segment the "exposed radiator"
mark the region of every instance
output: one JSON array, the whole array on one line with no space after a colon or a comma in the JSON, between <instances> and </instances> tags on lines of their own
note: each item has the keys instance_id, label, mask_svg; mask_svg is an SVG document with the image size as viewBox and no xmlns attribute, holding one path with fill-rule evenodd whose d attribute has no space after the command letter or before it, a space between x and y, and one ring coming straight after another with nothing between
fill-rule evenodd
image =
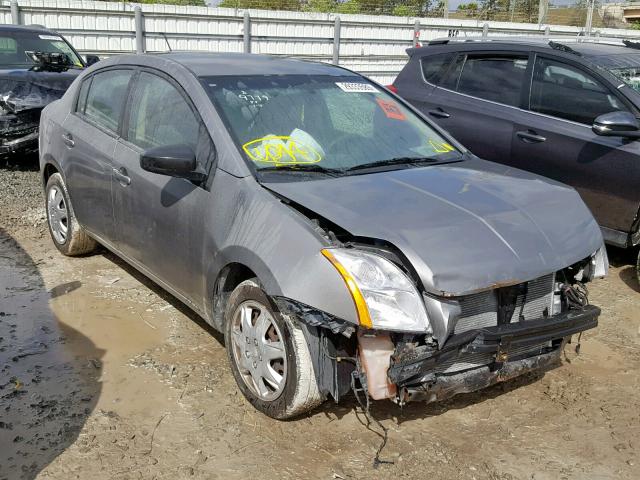
<instances>
[{"instance_id":1,"label":"exposed radiator","mask_svg":"<svg viewBox=\"0 0 640 480\"><path fill-rule=\"evenodd\" d=\"M454 328L454 333L458 334L470 330L486 327L497 326L498 310L498 302L496 289L476 294L460 297L461 314ZM521 294L517 299L515 309L511 321L518 322L521 309L525 321L542 317L546 308L548 313L552 311L554 290L555 274L550 274L528 282L526 300L523 309L522 304L525 296Z\"/></svg>"}]
</instances>

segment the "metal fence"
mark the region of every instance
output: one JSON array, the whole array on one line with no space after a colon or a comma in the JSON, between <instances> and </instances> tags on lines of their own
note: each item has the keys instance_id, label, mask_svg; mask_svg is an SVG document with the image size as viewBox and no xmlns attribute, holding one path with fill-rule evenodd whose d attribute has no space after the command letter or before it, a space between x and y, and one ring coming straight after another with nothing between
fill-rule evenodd
<instances>
[{"instance_id":1,"label":"metal fence","mask_svg":"<svg viewBox=\"0 0 640 480\"><path fill-rule=\"evenodd\" d=\"M103 56L134 52L164 52L168 50L190 50L220 52L249 52L298 57L340 64L383 82L391 82L406 61L405 49L416 42L447 36L572 35L586 34L584 27L460 18L442 18L363 15L184 6L160 4L137 4L78 0L2 0L0 4L0 23L40 24L58 31L67 37L81 53L91 53ZM640 37L640 31L599 28L591 34L620 37Z\"/></svg>"}]
</instances>

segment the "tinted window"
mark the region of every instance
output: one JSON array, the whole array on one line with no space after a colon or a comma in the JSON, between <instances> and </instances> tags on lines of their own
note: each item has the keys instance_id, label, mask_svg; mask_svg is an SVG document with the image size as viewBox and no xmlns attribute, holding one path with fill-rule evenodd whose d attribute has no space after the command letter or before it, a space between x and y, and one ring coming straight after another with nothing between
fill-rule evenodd
<instances>
[{"instance_id":1,"label":"tinted window","mask_svg":"<svg viewBox=\"0 0 640 480\"><path fill-rule=\"evenodd\" d=\"M468 55L465 62L459 79L457 91L476 97L513 106L520 106L521 89L525 78L527 63L527 56L480 56Z\"/></svg>"},{"instance_id":2,"label":"tinted window","mask_svg":"<svg viewBox=\"0 0 640 480\"><path fill-rule=\"evenodd\" d=\"M76 111L80 113L84 113L85 109L88 91L91 83L91 77L85 80L84 80L80 88L76 109Z\"/></svg>"},{"instance_id":3,"label":"tinted window","mask_svg":"<svg viewBox=\"0 0 640 480\"><path fill-rule=\"evenodd\" d=\"M443 76L439 83L441 87L453 90L457 89L458 82L464 61L465 57L464 55L458 55L453 63L447 71Z\"/></svg>"},{"instance_id":4,"label":"tinted window","mask_svg":"<svg viewBox=\"0 0 640 480\"><path fill-rule=\"evenodd\" d=\"M531 93L530 106L531 110L561 118L587 124L592 124L594 119L602 114L614 111L627 110L624 106L606 87L583 71L566 64L545 58L538 58L535 65Z\"/></svg>"},{"instance_id":5,"label":"tinted window","mask_svg":"<svg viewBox=\"0 0 640 480\"><path fill-rule=\"evenodd\" d=\"M430 83L436 85L438 84L445 73L451 61L453 54L440 54L436 55L432 55L424 57L421 60L422 69L425 80Z\"/></svg>"},{"instance_id":6,"label":"tinted window","mask_svg":"<svg viewBox=\"0 0 640 480\"><path fill-rule=\"evenodd\" d=\"M99 73L93 76L87 97L84 112L89 119L106 128L114 132L117 132L127 93L128 85L132 74L132 70L110 70L105 72Z\"/></svg>"},{"instance_id":7,"label":"tinted window","mask_svg":"<svg viewBox=\"0 0 640 480\"><path fill-rule=\"evenodd\" d=\"M200 122L181 93L171 83L160 77L143 71L139 76L132 99L131 115L128 128L127 139L132 143L144 149L161 146L183 144L192 147L195 151L197 147L200 129Z\"/></svg>"}]
</instances>

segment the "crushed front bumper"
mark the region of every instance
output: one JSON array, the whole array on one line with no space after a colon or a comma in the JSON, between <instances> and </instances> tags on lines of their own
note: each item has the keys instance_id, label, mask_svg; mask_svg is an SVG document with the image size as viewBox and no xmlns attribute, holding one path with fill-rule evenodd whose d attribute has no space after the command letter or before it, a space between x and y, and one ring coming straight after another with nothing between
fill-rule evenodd
<instances>
[{"instance_id":1,"label":"crushed front bumper","mask_svg":"<svg viewBox=\"0 0 640 480\"><path fill-rule=\"evenodd\" d=\"M399 387L400 398L402 402L415 400L438 401L459 393L472 392L515 377L527 372L546 369L558 361L564 340L570 336L597 326L600 309L594 306L588 305L578 310L571 310L552 317L507 324L475 330L452 336L439 350L416 354L393 355L388 372L388 380ZM438 366L469 353L495 354L493 363L454 374L437 374ZM538 355L520 355L510 356L511 351L521 351L528 346L534 347L546 342L550 345Z\"/></svg>"},{"instance_id":2,"label":"crushed front bumper","mask_svg":"<svg viewBox=\"0 0 640 480\"><path fill-rule=\"evenodd\" d=\"M16 153L22 153L26 154L34 152L38 150L38 131L37 129L19 138L7 138L0 136L0 157Z\"/></svg>"},{"instance_id":3,"label":"crushed front bumper","mask_svg":"<svg viewBox=\"0 0 640 480\"><path fill-rule=\"evenodd\" d=\"M39 109L22 111L17 114L0 112L0 157L2 157L17 153L29 153L37 151L38 147L38 138L40 111Z\"/></svg>"}]
</instances>

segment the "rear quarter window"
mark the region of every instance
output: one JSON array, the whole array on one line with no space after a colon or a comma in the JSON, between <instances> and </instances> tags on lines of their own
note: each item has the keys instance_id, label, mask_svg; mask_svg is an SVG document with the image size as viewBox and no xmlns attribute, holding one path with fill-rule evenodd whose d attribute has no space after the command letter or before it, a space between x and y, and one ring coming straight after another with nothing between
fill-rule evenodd
<instances>
[{"instance_id":1,"label":"rear quarter window","mask_svg":"<svg viewBox=\"0 0 640 480\"><path fill-rule=\"evenodd\" d=\"M76 112L84 114L85 110L87 96L91 82L91 77L84 80L81 85L78 96L76 107Z\"/></svg>"},{"instance_id":2,"label":"rear quarter window","mask_svg":"<svg viewBox=\"0 0 640 480\"><path fill-rule=\"evenodd\" d=\"M438 85L446 72L450 64L453 57L453 53L445 53L445 54L429 55L421 58L420 62L424 79L429 83L434 85Z\"/></svg>"}]
</instances>

